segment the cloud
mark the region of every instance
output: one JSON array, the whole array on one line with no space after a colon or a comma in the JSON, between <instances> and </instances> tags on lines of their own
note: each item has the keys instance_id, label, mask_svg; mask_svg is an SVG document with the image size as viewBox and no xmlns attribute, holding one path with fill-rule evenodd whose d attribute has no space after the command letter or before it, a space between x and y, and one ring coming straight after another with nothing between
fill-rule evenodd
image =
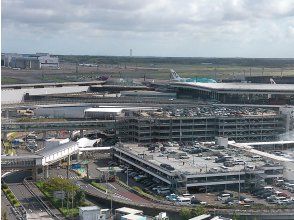
<instances>
[{"instance_id":1,"label":"cloud","mask_svg":"<svg viewBox=\"0 0 294 220\"><path fill-rule=\"evenodd\" d=\"M57 35L63 37L65 42L69 36L78 40L91 40L95 37L105 43L110 44L112 40L138 45L140 52L147 48L143 44L159 45L165 41L171 43L187 41L182 48L183 52L187 45L197 45L201 42L213 43L220 42L228 45L232 42L237 42L241 45L248 46L252 43L260 42L266 46L271 42L285 42L286 52L285 56L293 55L287 49L290 44L294 43L291 35L294 22L294 0L208 0L139 0L63 0L2 0L2 15L3 47L9 49L12 40L6 40L11 35L17 33L33 37L35 33L39 37L44 37L53 42ZM111 53L116 54L115 48L110 48ZM99 47L101 43L93 42ZM25 43L24 37L19 37ZM219 47L224 48L225 44ZM224 56L229 52L225 51ZM16 36L14 40L19 40Z\"/></svg>"}]
</instances>

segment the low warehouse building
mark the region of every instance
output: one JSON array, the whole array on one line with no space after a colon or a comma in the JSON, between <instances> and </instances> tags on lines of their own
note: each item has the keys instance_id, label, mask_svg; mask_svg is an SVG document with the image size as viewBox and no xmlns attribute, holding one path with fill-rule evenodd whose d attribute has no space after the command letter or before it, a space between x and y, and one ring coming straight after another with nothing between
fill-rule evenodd
<instances>
[{"instance_id":1,"label":"low warehouse building","mask_svg":"<svg viewBox=\"0 0 294 220\"><path fill-rule=\"evenodd\" d=\"M90 105L68 105L64 104L60 105L56 104L57 105L47 105L41 106L43 105L37 106L37 107L34 111L35 115L38 116L46 117L51 118L84 118L84 110L90 107L88 106Z\"/></svg>"},{"instance_id":2,"label":"low warehouse building","mask_svg":"<svg viewBox=\"0 0 294 220\"><path fill-rule=\"evenodd\" d=\"M177 95L175 94L177 93L169 93L153 91L138 91L134 90L136 91L121 91L121 96L126 97L136 97L141 98L139 97L148 98L162 98L171 99L175 99Z\"/></svg>"}]
</instances>

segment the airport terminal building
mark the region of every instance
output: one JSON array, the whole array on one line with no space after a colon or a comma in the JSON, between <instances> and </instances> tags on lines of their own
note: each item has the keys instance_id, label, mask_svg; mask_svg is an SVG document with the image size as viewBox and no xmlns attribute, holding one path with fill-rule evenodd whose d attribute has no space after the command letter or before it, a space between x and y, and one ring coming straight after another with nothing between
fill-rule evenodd
<instances>
[{"instance_id":1,"label":"airport terminal building","mask_svg":"<svg viewBox=\"0 0 294 220\"><path fill-rule=\"evenodd\" d=\"M205 99L211 99L216 100L222 103L256 104L293 104L294 92L294 88L293 84L269 84L247 83L196 83L178 82L174 82L169 85L173 90L177 92L178 97L189 97Z\"/></svg>"}]
</instances>

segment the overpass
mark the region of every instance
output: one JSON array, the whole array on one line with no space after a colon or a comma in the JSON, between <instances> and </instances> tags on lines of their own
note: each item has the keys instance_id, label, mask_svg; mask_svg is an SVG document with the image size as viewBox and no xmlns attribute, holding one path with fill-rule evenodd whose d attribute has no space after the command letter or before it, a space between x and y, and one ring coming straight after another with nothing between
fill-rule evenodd
<instances>
[{"instance_id":1,"label":"overpass","mask_svg":"<svg viewBox=\"0 0 294 220\"><path fill-rule=\"evenodd\" d=\"M49 166L63 159L67 159L70 165L70 156L76 154L79 159L79 152L92 151L103 151L111 149L113 147L89 147L83 148L79 147L79 143L71 141L68 143L56 146L49 147L44 149L45 150L40 151L36 154L21 155L11 156L1 155L1 170L32 170L34 180L37 176L37 172L39 168L43 168L43 172L46 179L49 175L48 170L48 166Z\"/></svg>"},{"instance_id":2,"label":"overpass","mask_svg":"<svg viewBox=\"0 0 294 220\"><path fill-rule=\"evenodd\" d=\"M113 147L97 147L79 148L78 143L76 142L68 142L68 143L51 148L38 152L38 155L34 154L22 155L9 156L1 155L1 169L5 170L18 169L32 169L38 167L47 166L66 158L71 155L86 151L102 151L109 150Z\"/></svg>"},{"instance_id":3,"label":"overpass","mask_svg":"<svg viewBox=\"0 0 294 220\"><path fill-rule=\"evenodd\" d=\"M83 82L71 82L53 83L45 83L27 84L16 84L2 85L1 88L2 90L9 89L14 89L31 88L39 88L56 87L74 86L87 86L98 85L102 85L106 83L106 81L87 81Z\"/></svg>"},{"instance_id":4,"label":"overpass","mask_svg":"<svg viewBox=\"0 0 294 220\"><path fill-rule=\"evenodd\" d=\"M116 126L117 121L115 120L86 120L82 121L65 121L59 122L61 121L43 122L14 122L10 123L6 122L1 124L1 130L3 133L12 132L21 132L42 131L46 131L67 130L88 130L92 129L95 130L102 129L100 130L110 129L114 129Z\"/></svg>"},{"instance_id":5,"label":"overpass","mask_svg":"<svg viewBox=\"0 0 294 220\"><path fill-rule=\"evenodd\" d=\"M17 169L21 169L26 168L26 169L30 168L41 167L42 165L42 160L43 156L39 155L27 155L9 156L3 156L2 154L1 159L1 170Z\"/></svg>"}]
</instances>

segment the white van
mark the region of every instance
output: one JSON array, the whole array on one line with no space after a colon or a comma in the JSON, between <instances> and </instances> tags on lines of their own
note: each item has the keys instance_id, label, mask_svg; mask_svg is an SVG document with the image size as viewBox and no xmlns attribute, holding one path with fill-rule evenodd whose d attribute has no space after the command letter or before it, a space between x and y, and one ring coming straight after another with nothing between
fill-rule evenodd
<instances>
[{"instance_id":1,"label":"white van","mask_svg":"<svg viewBox=\"0 0 294 220\"><path fill-rule=\"evenodd\" d=\"M274 190L273 187L269 186L266 186L262 188L266 190L273 191Z\"/></svg>"},{"instance_id":2,"label":"white van","mask_svg":"<svg viewBox=\"0 0 294 220\"><path fill-rule=\"evenodd\" d=\"M224 194L220 194L222 195L218 196L218 200L221 201L225 201L231 197L231 195L226 193Z\"/></svg>"},{"instance_id":3,"label":"white van","mask_svg":"<svg viewBox=\"0 0 294 220\"><path fill-rule=\"evenodd\" d=\"M246 165L246 168L250 170L254 170L254 166L250 165Z\"/></svg>"},{"instance_id":4,"label":"white van","mask_svg":"<svg viewBox=\"0 0 294 220\"><path fill-rule=\"evenodd\" d=\"M224 170L228 170L228 167L224 166L219 167Z\"/></svg>"},{"instance_id":5,"label":"white van","mask_svg":"<svg viewBox=\"0 0 294 220\"><path fill-rule=\"evenodd\" d=\"M178 197L177 199L177 203L180 205L190 205L191 203L191 198L185 197Z\"/></svg>"}]
</instances>

